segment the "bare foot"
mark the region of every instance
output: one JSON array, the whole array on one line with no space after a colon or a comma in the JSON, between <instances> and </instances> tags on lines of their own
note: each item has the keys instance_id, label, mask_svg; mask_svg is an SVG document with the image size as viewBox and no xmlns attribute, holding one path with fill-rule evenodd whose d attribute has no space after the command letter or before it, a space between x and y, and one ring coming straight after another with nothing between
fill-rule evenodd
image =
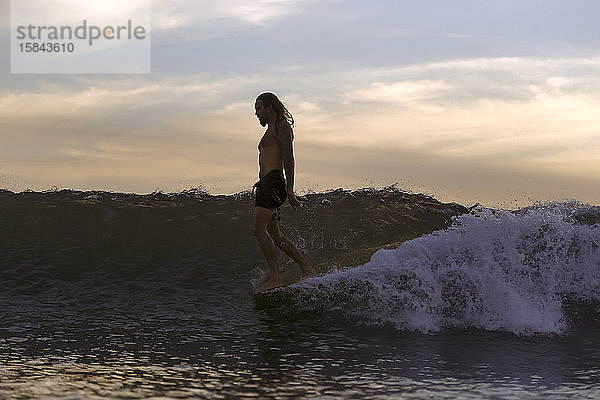
<instances>
[{"instance_id":1,"label":"bare foot","mask_svg":"<svg viewBox=\"0 0 600 400\"><path fill-rule=\"evenodd\" d=\"M257 293L261 293L270 290L280 287L284 286L284 283L280 280L275 280L269 279L266 283L261 286L257 291Z\"/></svg>"}]
</instances>

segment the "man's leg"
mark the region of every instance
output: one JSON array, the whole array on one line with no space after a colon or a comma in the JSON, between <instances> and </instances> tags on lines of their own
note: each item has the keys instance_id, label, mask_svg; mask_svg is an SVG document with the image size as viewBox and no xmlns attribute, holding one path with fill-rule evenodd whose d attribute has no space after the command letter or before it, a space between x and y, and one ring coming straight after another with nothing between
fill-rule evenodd
<instances>
[{"instance_id":1,"label":"man's leg","mask_svg":"<svg viewBox=\"0 0 600 400\"><path fill-rule=\"evenodd\" d=\"M281 234L280 229L279 220L276 218L272 218L269 223L267 229L269 235L272 239L275 245L276 245L280 248L301 267L304 277L314 276L316 273L311 265L299 251L292 242Z\"/></svg>"},{"instance_id":2,"label":"man's leg","mask_svg":"<svg viewBox=\"0 0 600 400\"><path fill-rule=\"evenodd\" d=\"M274 219L272 211L264 207L254 206L253 232L257 239L269 266L270 274L269 280L257 290L260 292L278 287L283 285L279 270L277 249L271 237L267 232L267 228L271 220Z\"/></svg>"}]
</instances>

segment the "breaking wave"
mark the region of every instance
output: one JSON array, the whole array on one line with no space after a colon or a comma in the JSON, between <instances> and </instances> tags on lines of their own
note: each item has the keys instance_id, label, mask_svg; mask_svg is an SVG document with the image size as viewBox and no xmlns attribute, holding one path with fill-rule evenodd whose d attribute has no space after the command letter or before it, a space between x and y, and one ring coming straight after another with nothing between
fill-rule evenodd
<instances>
[{"instance_id":1,"label":"breaking wave","mask_svg":"<svg viewBox=\"0 0 600 400\"><path fill-rule=\"evenodd\" d=\"M593 303L600 301L600 235L599 214L598 208L574 202L535 205L515 212L478 207L458 217L450 227L403 243L395 249L377 251L368 262L356 268L340 269L324 276L305 280L272 297L272 303L281 302L284 311L295 313L306 311L328 314L339 313L367 324L392 325L398 328L430 332L452 327L507 331L519 334L563 334L569 327L570 316L568 305L574 302Z\"/></svg>"}]
</instances>

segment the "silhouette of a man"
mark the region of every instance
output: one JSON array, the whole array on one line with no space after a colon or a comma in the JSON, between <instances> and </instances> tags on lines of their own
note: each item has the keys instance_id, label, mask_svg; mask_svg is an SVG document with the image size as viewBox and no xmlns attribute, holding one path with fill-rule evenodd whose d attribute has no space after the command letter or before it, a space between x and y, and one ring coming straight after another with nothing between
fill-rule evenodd
<instances>
[{"instance_id":1,"label":"silhouette of a man","mask_svg":"<svg viewBox=\"0 0 600 400\"><path fill-rule=\"evenodd\" d=\"M290 205L295 209L301 205L294 193L294 176L293 133L292 128L294 121L292 116L276 95L267 92L258 96L255 103L255 114L263 127L268 126L258 145L259 155L259 181L254 184L256 191L253 224L253 232L256 237L269 266L270 274L269 280L258 289L259 293L284 285L279 269L277 247L279 247L301 267L304 277L315 275L315 271L290 240L283 236L280 231L280 208L287 198ZM283 172L285 167L285 179Z\"/></svg>"}]
</instances>

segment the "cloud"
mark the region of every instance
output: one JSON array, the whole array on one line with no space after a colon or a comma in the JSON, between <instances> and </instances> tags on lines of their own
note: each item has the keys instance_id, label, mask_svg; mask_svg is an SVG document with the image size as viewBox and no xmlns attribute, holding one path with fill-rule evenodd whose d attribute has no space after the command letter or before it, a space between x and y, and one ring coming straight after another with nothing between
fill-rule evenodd
<instances>
[{"instance_id":1,"label":"cloud","mask_svg":"<svg viewBox=\"0 0 600 400\"><path fill-rule=\"evenodd\" d=\"M426 94L430 101L456 105L484 99L522 102L534 99L540 90L551 91L557 94L574 93L600 97L600 82L596 78L600 72L600 57L580 58L540 58L503 57L499 58L480 58L408 65L399 67L364 69L349 72L358 84L362 85L365 94L382 94L381 99L385 101L392 100L389 95L392 92L402 95L399 90L415 94L421 98ZM344 74L337 75L340 81L350 77ZM353 92L348 93L351 97Z\"/></svg>"},{"instance_id":2,"label":"cloud","mask_svg":"<svg viewBox=\"0 0 600 400\"><path fill-rule=\"evenodd\" d=\"M171 0L154 0L153 7L153 25L155 29L162 30L190 27L194 29L201 28L210 28L216 30L228 30L232 28L231 24L245 24L259 26L264 26L270 22L301 12L308 2L297 0L257 0L250 2L243 0L222 0L218 1L202 0L182 0L175 2Z\"/></svg>"},{"instance_id":3,"label":"cloud","mask_svg":"<svg viewBox=\"0 0 600 400\"><path fill-rule=\"evenodd\" d=\"M125 2L117 0L104 0L92 3L78 0L52 0L51 5L48 1L45 6L40 6L40 0L18 0L11 3L12 13L19 17L19 21L41 25L54 24L58 25L65 24L70 24L86 19L91 23L97 24L102 23L116 24L122 22L124 14L134 19L140 13L146 13L149 9L149 2L146 0L132 0Z\"/></svg>"},{"instance_id":4,"label":"cloud","mask_svg":"<svg viewBox=\"0 0 600 400\"><path fill-rule=\"evenodd\" d=\"M0 97L0 116L6 120L18 120L29 117L46 117L51 118L76 115L80 117L93 114L98 115L114 110L135 110L162 107L166 110L180 109L188 111L192 108L212 109L219 106L219 98L227 98L237 87L250 84L257 79L253 77L243 77L218 80L209 80L202 74L185 76L170 76L146 78L142 77L105 79L79 78L72 80L71 84L54 84L42 81L38 87L29 91L6 90Z\"/></svg>"},{"instance_id":5,"label":"cloud","mask_svg":"<svg viewBox=\"0 0 600 400\"><path fill-rule=\"evenodd\" d=\"M363 88L344 95L348 98L344 101L348 103L355 101L366 101L384 103L408 104L420 101L425 101L431 97L440 96L440 93L452 87L444 81L418 80L416 81L405 81L388 83L380 82L375 82L364 88Z\"/></svg>"},{"instance_id":6,"label":"cloud","mask_svg":"<svg viewBox=\"0 0 600 400\"><path fill-rule=\"evenodd\" d=\"M152 0L152 31L162 31L184 29L201 34L201 37L193 34L187 40L206 39L219 36L224 33L245 25L249 26L264 27L271 23L302 12L312 0L258 0L250 2L242 0ZM86 17L90 21L106 23L119 19L126 13L132 17L147 9L149 0L135 0L124 2L117 0L109 0L97 2L93 5L77 0L54 0L51 7L39 7L39 0L21 0L15 3L24 19L28 18L43 23L66 24ZM0 28L8 28L10 24L10 0L0 0Z\"/></svg>"}]
</instances>

